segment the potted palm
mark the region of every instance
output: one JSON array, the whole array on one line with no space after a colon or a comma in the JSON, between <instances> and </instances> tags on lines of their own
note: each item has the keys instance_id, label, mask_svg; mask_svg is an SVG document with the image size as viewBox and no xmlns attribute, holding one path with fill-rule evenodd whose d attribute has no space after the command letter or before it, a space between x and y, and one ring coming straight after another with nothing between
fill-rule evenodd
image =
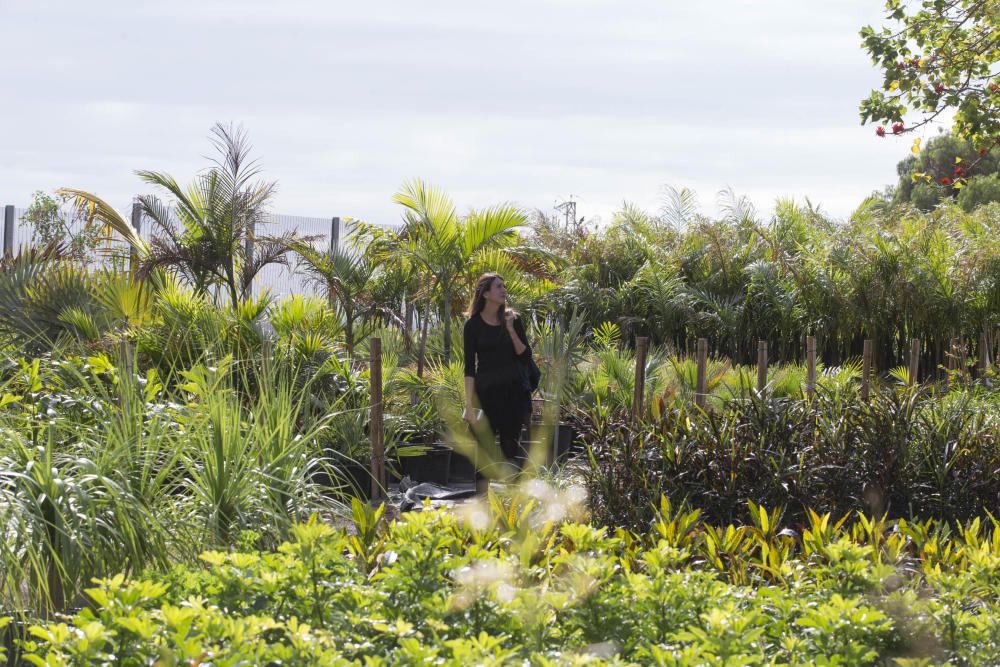
<instances>
[{"instance_id":1,"label":"potted palm","mask_svg":"<svg viewBox=\"0 0 1000 667\"><path fill-rule=\"evenodd\" d=\"M439 435L443 428L443 423L436 410L429 400L421 400L405 411L386 417L387 425L395 435L386 456L397 459L400 476L407 476L414 482L430 482L444 485L449 482L449 470L452 453L451 449L439 439Z\"/></svg>"},{"instance_id":2,"label":"potted palm","mask_svg":"<svg viewBox=\"0 0 1000 667\"><path fill-rule=\"evenodd\" d=\"M323 455L322 464L314 472L313 479L320 484L359 498L371 498L371 458L370 437L368 431L368 416L363 408L341 411L331 419L324 433L323 440Z\"/></svg>"}]
</instances>

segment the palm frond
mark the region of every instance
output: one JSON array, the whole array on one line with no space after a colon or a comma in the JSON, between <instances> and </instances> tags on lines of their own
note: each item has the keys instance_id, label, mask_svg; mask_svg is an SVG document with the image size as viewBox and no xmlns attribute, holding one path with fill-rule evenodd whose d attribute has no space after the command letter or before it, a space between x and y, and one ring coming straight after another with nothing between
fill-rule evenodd
<instances>
[{"instance_id":1,"label":"palm frond","mask_svg":"<svg viewBox=\"0 0 1000 667\"><path fill-rule=\"evenodd\" d=\"M59 188L56 193L69 199L76 210L86 221L87 225L100 223L105 234L109 236L113 233L117 233L142 257L146 256L149 250L148 245L127 219L101 198L89 192L72 188Z\"/></svg>"}]
</instances>

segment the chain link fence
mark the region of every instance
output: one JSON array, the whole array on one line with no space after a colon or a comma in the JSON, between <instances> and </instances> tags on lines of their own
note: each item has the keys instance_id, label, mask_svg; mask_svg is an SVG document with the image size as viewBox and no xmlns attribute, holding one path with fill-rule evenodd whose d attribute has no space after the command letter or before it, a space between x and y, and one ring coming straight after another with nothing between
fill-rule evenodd
<instances>
[{"instance_id":1,"label":"chain link fence","mask_svg":"<svg viewBox=\"0 0 1000 667\"><path fill-rule=\"evenodd\" d=\"M301 237L308 237L316 249L327 250L335 245L344 248L353 248L357 222L336 217L321 217L280 214L269 214L256 230L257 235L280 236L288 232L295 232ZM256 277L253 286L254 294L259 295L266 291L276 298L297 294L318 294L320 289L299 270L294 253L288 253L287 265L275 264L264 267ZM6 254L15 254L40 246L41 240L28 219L26 208L8 205L4 207L3 246ZM129 252L128 243L119 238L112 238L108 243L86 257L88 264L95 269L104 267L121 268L127 266ZM74 238L84 231L84 220L70 206L62 206L60 212L66 235ZM137 221L140 234L147 241L161 232L149 217L144 216L131 218L134 225ZM385 228L398 229L401 224L377 225Z\"/></svg>"}]
</instances>

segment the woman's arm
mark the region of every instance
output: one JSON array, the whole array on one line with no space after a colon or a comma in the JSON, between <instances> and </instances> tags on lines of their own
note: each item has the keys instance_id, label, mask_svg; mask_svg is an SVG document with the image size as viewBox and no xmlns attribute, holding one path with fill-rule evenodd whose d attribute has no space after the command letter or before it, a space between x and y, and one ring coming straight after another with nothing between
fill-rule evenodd
<instances>
[{"instance_id":1,"label":"woman's arm","mask_svg":"<svg viewBox=\"0 0 1000 667\"><path fill-rule=\"evenodd\" d=\"M505 319L508 332L512 341L515 353L519 357L523 357L527 351L529 359L531 353L530 348L526 342L527 337L525 333L522 321L514 316L512 312L508 311L505 315Z\"/></svg>"},{"instance_id":2,"label":"woman's arm","mask_svg":"<svg viewBox=\"0 0 1000 667\"><path fill-rule=\"evenodd\" d=\"M475 389L474 384L475 380L473 377L465 376L465 417L467 420L474 421L473 417L475 410Z\"/></svg>"}]
</instances>

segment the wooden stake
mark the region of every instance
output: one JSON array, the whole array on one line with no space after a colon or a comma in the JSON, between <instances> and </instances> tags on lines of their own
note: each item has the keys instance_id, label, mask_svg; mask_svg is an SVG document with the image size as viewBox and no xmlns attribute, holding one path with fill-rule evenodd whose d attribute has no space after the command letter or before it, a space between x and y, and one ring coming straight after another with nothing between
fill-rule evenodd
<instances>
[{"instance_id":1,"label":"wooden stake","mask_svg":"<svg viewBox=\"0 0 1000 667\"><path fill-rule=\"evenodd\" d=\"M633 420L637 423L642 420L643 410L645 379L645 369L649 343L649 337L637 337L636 342L636 352L635 373L633 403Z\"/></svg>"},{"instance_id":2,"label":"wooden stake","mask_svg":"<svg viewBox=\"0 0 1000 667\"><path fill-rule=\"evenodd\" d=\"M757 351L757 391L762 394L766 388L767 382L768 350L768 343L764 340L759 340Z\"/></svg>"},{"instance_id":3,"label":"wooden stake","mask_svg":"<svg viewBox=\"0 0 1000 667\"><path fill-rule=\"evenodd\" d=\"M810 399L814 396L816 381L816 341L815 336L808 336L806 340L807 374L806 385L807 395Z\"/></svg>"},{"instance_id":4,"label":"wooden stake","mask_svg":"<svg viewBox=\"0 0 1000 667\"><path fill-rule=\"evenodd\" d=\"M706 404L707 392L707 339L700 337L697 341L697 375L696 398L696 406L704 408Z\"/></svg>"},{"instance_id":5,"label":"wooden stake","mask_svg":"<svg viewBox=\"0 0 1000 667\"><path fill-rule=\"evenodd\" d=\"M914 337L911 341L911 345L909 365L909 383L911 387L917 383L917 376L919 371L920 339Z\"/></svg>"},{"instance_id":6,"label":"wooden stake","mask_svg":"<svg viewBox=\"0 0 1000 667\"><path fill-rule=\"evenodd\" d=\"M373 502L383 499L385 480L385 455L383 439L382 367L381 362L381 338L373 337L370 342L371 355L370 372L371 413L370 426L371 453L372 491L371 497Z\"/></svg>"}]
</instances>

